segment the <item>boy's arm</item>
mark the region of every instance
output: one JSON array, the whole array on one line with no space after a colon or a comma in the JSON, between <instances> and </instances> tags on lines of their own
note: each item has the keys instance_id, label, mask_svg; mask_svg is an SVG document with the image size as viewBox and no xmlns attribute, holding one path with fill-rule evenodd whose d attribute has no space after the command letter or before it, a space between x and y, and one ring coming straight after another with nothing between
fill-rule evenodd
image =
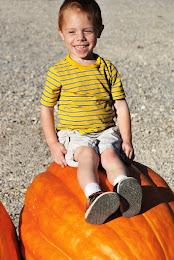
<instances>
[{"instance_id":1,"label":"boy's arm","mask_svg":"<svg viewBox=\"0 0 174 260\"><path fill-rule=\"evenodd\" d=\"M41 120L43 129L46 139L47 143L49 147L54 161L59 164L61 165L61 167L67 166L67 164L64 156L67 152L64 146L60 143L58 141L55 129L54 116L54 107L48 107L41 105Z\"/></svg>"},{"instance_id":2,"label":"boy's arm","mask_svg":"<svg viewBox=\"0 0 174 260\"><path fill-rule=\"evenodd\" d=\"M127 103L125 99L121 99L123 100L116 100L114 104L115 110L116 108L117 119L118 125L122 139L122 148L128 158L131 159L133 158L134 152L132 144L131 124L130 114L129 109Z\"/></svg>"}]
</instances>

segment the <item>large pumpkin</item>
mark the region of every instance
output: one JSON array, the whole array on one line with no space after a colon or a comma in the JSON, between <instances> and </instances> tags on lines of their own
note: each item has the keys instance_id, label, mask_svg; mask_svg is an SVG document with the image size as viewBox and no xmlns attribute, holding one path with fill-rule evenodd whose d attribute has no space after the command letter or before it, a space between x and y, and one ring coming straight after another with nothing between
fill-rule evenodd
<instances>
[{"instance_id":1,"label":"large pumpkin","mask_svg":"<svg viewBox=\"0 0 174 260\"><path fill-rule=\"evenodd\" d=\"M173 193L162 178L150 169L138 163L133 163L129 168L131 175L140 180L143 191L143 199L142 210L140 214L131 218L124 218L117 212L105 223L101 225L92 225L85 222L84 215L84 210L86 198L78 184L76 174L76 168L67 167L62 169L59 165L53 163L45 172L38 175L28 189L25 198L25 205L21 214L20 230L21 246L21 250L23 255L26 260L83 260L111 260L130 260L134 259L149 260L161 260L165 259L174 260L174 210ZM99 170L101 185L104 191L112 190L114 188L108 183L104 171Z\"/></svg>"},{"instance_id":2,"label":"large pumpkin","mask_svg":"<svg viewBox=\"0 0 174 260\"><path fill-rule=\"evenodd\" d=\"M17 237L14 226L7 212L1 202L0 203L0 260L18 260L20 259L19 246Z\"/></svg>"}]
</instances>

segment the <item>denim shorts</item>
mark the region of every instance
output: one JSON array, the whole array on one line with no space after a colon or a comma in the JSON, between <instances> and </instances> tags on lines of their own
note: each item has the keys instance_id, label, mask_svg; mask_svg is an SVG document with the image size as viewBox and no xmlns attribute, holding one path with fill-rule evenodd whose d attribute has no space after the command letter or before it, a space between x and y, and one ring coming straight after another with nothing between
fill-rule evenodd
<instances>
[{"instance_id":1,"label":"denim shorts","mask_svg":"<svg viewBox=\"0 0 174 260\"><path fill-rule=\"evenodd\" d=\"M118 154L120 154L122 141L117 127L115 126L98 133L82 134L78 131L77 130L73 131L67 130L61 130L57 132L57 134L59 142L63 144L67 150L67 154L65 156L66 161L68 165L74 167L78 167L78 163L74 159L74 154L78 147L85 146L93 148L99 155L105 150L109 148L111 148L115 150Z\"/></svg>"}]
</instances>

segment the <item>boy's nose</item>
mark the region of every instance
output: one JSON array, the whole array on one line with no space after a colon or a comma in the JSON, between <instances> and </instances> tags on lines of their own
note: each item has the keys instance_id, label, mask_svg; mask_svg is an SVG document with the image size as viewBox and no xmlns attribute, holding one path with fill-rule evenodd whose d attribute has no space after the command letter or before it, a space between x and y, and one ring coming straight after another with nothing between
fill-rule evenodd
<instances>
[{"instance_id":1,"label":"boy's nose","mask_svg":"<svg viewBox=\"0 0 174 260\"><path fill-rule=\"evenodd\" d=\"M85 36L83 32L78 32L77 35L77 40L81 41L84 40L85 40Z\"/></svg>"}]
</instances>

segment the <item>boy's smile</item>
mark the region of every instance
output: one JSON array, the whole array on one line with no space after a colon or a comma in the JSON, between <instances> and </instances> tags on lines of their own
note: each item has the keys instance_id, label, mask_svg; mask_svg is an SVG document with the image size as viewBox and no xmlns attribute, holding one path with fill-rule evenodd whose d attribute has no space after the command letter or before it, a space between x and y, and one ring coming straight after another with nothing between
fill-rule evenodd
<instances>
[{"instance_id":1,"label":"boy's smile","mask_svg":"<svg viewBox=\"0 0 174 260\"><path fill-rule=\"evenodd\" d=\"M62 39L65 43L67 49L69 50L71 59L72 59L80 64L85 65L89 65L96 62L93 54L93 50L96 45L97 41L97 38L99 38L101 33L99 33L96 29L93 24L93 22L87 14L78 9L73 10L69 9L67 9L64 13L63 19L63 23L62 30L58 29L60 35Z\"/></svg>"}]
</instances>

